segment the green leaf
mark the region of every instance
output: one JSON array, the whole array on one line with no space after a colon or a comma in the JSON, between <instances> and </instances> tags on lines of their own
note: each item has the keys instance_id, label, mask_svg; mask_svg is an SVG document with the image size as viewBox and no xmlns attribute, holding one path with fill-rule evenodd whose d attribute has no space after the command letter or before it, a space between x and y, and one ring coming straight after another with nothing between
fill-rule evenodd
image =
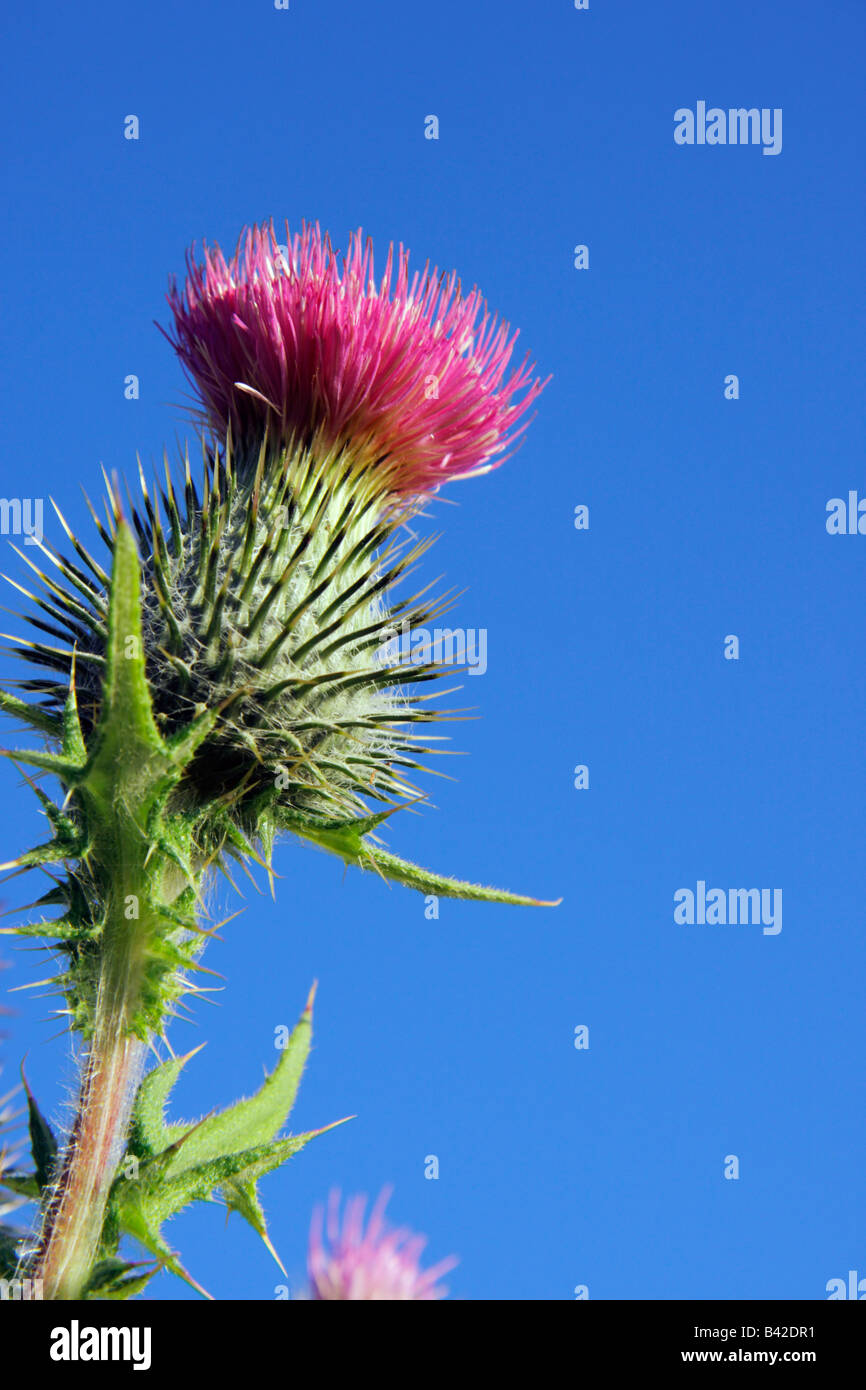
<instances>
[{"instance_id":1,"label":"green leaf","mask_svg":"<svg viewBox=\"0 0 866 1390\"><path fill-rule=\"evenodd\" d=\"M428 871L366 842L362 854L356 861L359 868L372 868L378 871L386 878L423 893L460 899L528 906L558 906L562 900L542 900L497 889L465 882Z\"/></svg>"},{"instance_id":2,"label":"green leaf","mask_svg":"<svg viewBox=\"0 0 866 1390\"><path fill-rule=\"evenodd\" d=\"M147 675L141 616L139 559L135 542L129 525L121 521L115 535L106 666L102 688L102 707L83 781L92 795L109 795L121 778L122 772L139 764L151 772L161 765L167 767L170 761L154 719Z\"/></svg>"},{"instance_id":3,"label":"green leaf","mask_svg":"<svg viewBox=\"0 0 866 1390\"><path fill-rule=\"evenodd\" d=\"M202 1048L198 1048L183 1056L173 1058L157 1067L144 1078L137 1093L131 1128L131 1152L138 1157L156 1155L164 1151L178 1136L172 1136L170 1128L165 1123L164 1113L168 1098L184 1066ZM186 1126L175 1126L175 1130L186 1131Z\"/></svg>"},{"instance_id":4,"label":"green leaf","mask_svg":"<svg viewBox=\"0 0 866 1390\"><path fill-rule=\"evenodd\" d=\"M62 732L62 723L59 717L33 704L24 701L0 690L0 710L36 729L53 737L59 737Z\"/></svg>"},{"instance_id":5,"label":"green leaf","mask_svg":"<svg viewBox=\"0 0 866 1390\"><path fill-rule=\"evenodd\" d=\"M22 1240L22 1232L5 1225L0 1225L0 1278L10 1279L15 1277L19 1261L18 1251Z\"/></svg>"},{"instance_id":6,"label":"green leaf","mask_svg":"<svg viewBox=\"0 0 866 1390\"><path fill-rule=\"evenodd\" d=\"M365 838L398 808L392 808L374 816L343 821L324 821L294 813L281 813L281 821L298 835L341 857L347 863L363 870L375 870L384 878L425 894L468 900L530 906L557 906L562 900L541 900L436 874L397 857Z\"/></svg>"},{"instance_id":7,"label":"green leaf","mask_svg":"<svg viewBox=\"0 0 866 1390\"><path fill-rule=\"evenodd\" d=\"M214 1193L226 1185L247 1188L303 1148L310 1139L335 1126L331 1125L322 1129L219 1156L201 1164L186 1168L173 1178L154 1172L154 1164L142 1170L140 1180L130 1184L123 1200L135 1206L155 1225L159 1225L194 1201L212 1201Z\"/></svg>"},{"instance_id":8,"label":"green leaf","mask_svg":"<svg viewBox=\"0 0 866 1390\"><path fill-rule=\"evenodd\" d=\"M38 1177L35 1173L26 1173L5 1169L0 1176L0 1185L16 1195L24 1197L30 1200L38 1200L42 1190Z\"/></svg>"},{"instance_id":9,"label":"green leaf","mask_svg":"<svg viewBox=\"0 0 866 1390\"><path fill-rule=\"evenodd\" d=\"M145 1267L139 1262L133 1263L114 1257L100 1261L94 1268L90 1280L83 1294L85 1300L127 1300L143 1290L160 1267L159 1263Z\"/></svg>"},{"instance_id":10,"label":"green leaf","mask_svg":"<svg viewBox=\"0 0 866 1390\"><path fill-rule=\"evenodd\" d=\"M255 1179L248 1176L242 1176L225 1180L221 1190L229 1212L235 1211L256 1231L285 1275L286 1270L269 1237L265 1215L259 1199Z\"/></svg>"},{"instance_id":11,"label":"green leaf","mask_svg":"<svg viewBox=\"0 0 866 1390\"><path fill-rule=\"evenodd\" d=\"M23 853L16 860L0 865L0 870L16 868L34 867L45 864L64 862L68 859L77 859L85 852L86 846L82 840L63 835Z\"/></svg>"},{"instance_id":12,"label":"green leaf","mask_svg":"<svg viewBox=\"0 0 866 1390\"><path fill-rule=\"evenodd\" d=\"M58 1146L50 1126L42 1115L30 1089L22 1068L22 1079L28 1101L29 1129L32 1156L34 1163L36 1180L41 1193L51 1183L56 1163Z\"/></svg>"},{"instance_id":13,"label":"green leaf","mask_svg":"<svg viewBox=\"0 0 866 1390\"><path fill-rule=\"evenodd\" d=\"M82 927L66 918L46 919L39 922L6 928L0 928L0 935L32 936L57 940L69 940L86 939L94 934L94 927Z\"/></svg>"},{"instance_id":14,"label":"green leaf","mask_svg":"<svg viewBox=\"0 0 866 1390\"><path fill-rule=\"evenodd\" d=\"M214 708L200 708L198 713L183 727L166 740L165 745L170 752L174 762L185 767L216 724L220 711Z\"/></svg>"},{"instance_id":15,"label":"green leaf","mask_svg":"<svg viewBox=\"0 0 866 1390\"><path fill-rule=\"evenodd\" d=\"M86 762L87 750L82 731L78 712L75 681L75 662L73 654L69 688L62 719L63 739L62 743L64 755L74 761L80 761L82 765Z\"/></svg>"},{"instance_id":16,"label":"green leaf","mask_svg":"<svg viewBox=\"0 0 866 1390\"><path fill-rule=\"evenodd\" d=\"M35 767L40 770L52 773L68 786L73 785L81 773L80 765L64 755L30 749L0 750L0 754L13 762Z\"/></svg>"},{"instance_id":17,"label":"green leaf","mask_svg":"<svg viewBox=\"0 0 866 1390\"><path fill-rule=\"evenodd\" d=\"M311 1042L314 988L277 1064L254 1095L197 1122L168 1123L165 1113L168 1098L189 1056L171 1059L148 1074L139 1088L133 1112L127 1161L121 1166L124 1175L115 1181L106 1229L131 1235L170 1270L204 1294L162 1237L162 1224L194 1201L211 1201L221 1192L229 1211L237 1211L254 1229L280 1264L270 1240L255 1184L332 1125L297 1135L278 1138L294 1103Z\"/></svg>"},{"instance_id":18,"label":"green leaf","mask_svg":"<svg viewBox=\"0 0 866 1390\"><path fill-rule=\"evenodd\" d=\"M262 1087L251 1098L241 1100L222 1112L206 1118L189 1130L189 1136L179 1148L168 1170L169 1177L221 1157L244 1151L273 1139L286 1120L294 1104L301 1076L310 1050L314 986L304 1010L273 1072L266 1076ZM172 1139L178 1138L176 1126L171 1129Z\"/></svg>"}]
</instances>

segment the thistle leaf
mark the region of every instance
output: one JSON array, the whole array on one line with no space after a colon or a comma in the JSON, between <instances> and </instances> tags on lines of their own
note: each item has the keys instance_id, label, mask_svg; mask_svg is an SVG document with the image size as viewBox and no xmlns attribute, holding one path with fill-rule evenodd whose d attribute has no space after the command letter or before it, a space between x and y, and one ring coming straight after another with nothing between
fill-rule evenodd
<instances>
[{"instance_id":1,"label":"thistle leaf","mask_svg":"<svg viewBox=\"0 0 866 1390\"><path fill-rule=\"evenodd\" d=\"M15 1276L19 1261L19 1248L23 1233L3 1224L0 1228L0 1278L10 1279Z\"/></svg>"},{"instance_id":2,"label":"thistle leaf","mask_svg":"<svg viewBox=\"0 0 866 1390\"><path fill-rule=\"evenodd\" d=\"M276 1066L253 1097L241 1100L223 1111L193 1123L168 1123L164 1111L171 1092L189 1056L174 1058L154 1069L141 1084L134 1107L127 1160L121 1166L123 1175L114 1184L106 1230L106 1253L121 1232L132 1236L168 1268L203 1293L165 1241L160 1230L164 1222L194 1201L212 1201L219 1191L230 1211L236 1211L255 1229L274 1256L256 1186L259 1179L281 1165L316 1136L335 1126L278 1139L293 1106L310 1047L315 986Z\"/></svg>"},{"instance_id":3,"label":"thistle leaf","mask_svg":"<svg viewBox=\"0 0 866 1390\"><path fill-rule=\"evenodd\" d=\"M193 1167L264 1144L273 1139L286 1120L294 1104L301 1076L310 1050L314 986L304 1010L273 1072L268 1075L259 1091L250 1098L241 1100L220 1113L205 1119L192 1128L186 1141L180 1146L168 1172L169 1177Z\"/></svg>"},{"instance_id":4,"label":"thistle leaf","mask_svg":"<svg viewBox=\"0 0 866 1390\"><path fill-rule=\"evenodd\" d=\"M15 1194L28 1200L39 1200L42 1188L36 1173L25 1173L7 1169L2 1171L0 1179L2 1186Z\"/></svg>"},{"instance_id":5,"label":"thistle leaf","mask_svg":"<svg viewBox=\"0 0 866 1390\"><path fill-rule=\"evenodd\" d=\"M433 873L398 857L373 844L366 836L398 808L392 808L375 816L338 821L324 821L294 813L281 812L281 823L298 835L339 856L348 864L364 870L376 870L384 878L425 894L468 900L530 906L558 906L561 900L541 900L490 887L478 885Z\"/></svg>"},{"instance_id":6,"label":"thistle leaf","mask_svg":"<svg viewBox=\"0 0 866 1390\"><path fill-rule=\"evenodd\" d=\"M102 706L90 756L82 780L92 796L108 797L119 782L122 770L139 764L154 773L160 765L167 767L170 761L154 719L150 691L146 675L141 613L139 564L136 546L129 525L121 522L115 536L106 670L102 687Z\"/></svg>"},{"instance_id":7,"label":"thistle leaf","mask_svg":"<svg viewBox=\"0 0 866 1390\"><path fill-rule=\"evenodd\" d=\"M22 1070L22 1080L27 1097L30 1141L36 1181L41 1193L52 1180L57 1157L58 1146L52 1129L41 1113Z\"/></svg>"},{"instance_id":8,"label":"thistle leaf","mask_svg":"<svg viewBox=\"0 0 866 1390\"><path fill-rule=\"evenodd\" d=\"M222 1192L229 1212L235 1211L247 1222L260 1237L285 1275L286 1270L269 1237L265 1215L259 1199L255 1179L248 1176L224 1181Z\"/></svg>"},{"instance_id":9,"label":"thistle leaf","mask_svg":"<svg viewBox=\"0 0 866 1390\"><path fill-rule=\"evenodd\" d=\"M136 1239L164 1266L206 1298L210 1299L210 1295L184 1268L175 1252L164 1241L157 1226L152 1225L144 1208L133 1200L127 1200L119 1213L121 1229Z\"/></svg>"},{"instance_id":10,"label":"thistle leaf","mask_svg":"<svg viewBox=\"0 0 866 1390\"><path fill-rule=\"evenodd\" d=\"M68 694L64 707L62 719L62 741L64 754L69 758L85 764L87 751L79 717L75 684L75 665L73 656Z\"/></svg>"},{"instance_id":11,"label":"thistle leaf","mask_svg":"<svg viewBox=\"0 0 866 1390\"><path fill-rule=\"evenodd\" d=\"M0 710L20 720L29 726L52 737L59 737L62 733L62 722L58 716L47 711L39 706L22 700L6 692L0 691Z\"/></svg>"},{"instance_id":12,"label":"thistle leaf","mask_svg":"<svg viewBox=\"0 0 866 1390\"><path fill-rule=\"evenodd\" d=\"M360 869L373 868L379 871L385 878L423 893L474 901L483 901L526 906L558 906L562 899L552 900L541 900L463 881L437 874L415 865L377 847L365 842L362 853L354 861Z\"/></svg>"},{"instance_id":13,"label":"thistle leaf","mask_svg":"<svg viewBox=\"0 0 866 1390\"><path fill-rule=\"evenodd\" d=\"M87 1300L127 1300L143 1290L160 1267L159 1263L145 1267L140 1262L132 1263L113 1257L101 1261L94 1267L89 1283L83 1293L83 1298Z\"/></svg>"},{"instance_id":14,"label":"thistle leaf","mask_svg":"<svg viewBox=\"0 0 866 1390\"><path fill-rule=\"evenodd\" d=\"M164 1152L178 1137L165 1122L164 1113L168 1098L184 1066L201 1048L182 1056L173 1058L157 1067L144 1078L137 1093L132 1122L132 1150L136 1157L150 1157ZM173 1126L175 1131L186 1132L186 1125Z\"/></svg>"}]
</instances>

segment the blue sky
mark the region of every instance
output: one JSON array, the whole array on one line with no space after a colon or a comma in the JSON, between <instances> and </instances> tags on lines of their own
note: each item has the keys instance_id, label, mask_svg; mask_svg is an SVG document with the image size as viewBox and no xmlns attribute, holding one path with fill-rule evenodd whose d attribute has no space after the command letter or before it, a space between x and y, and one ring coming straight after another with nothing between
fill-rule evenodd
<instances>
[{"instance_id":1,"label":"blue sky","mask_svg":"<svg viewBox=\"0 0 866 1390\"><path fill-rule=\"evenodd\" d=\"M862 449L863 6L734 0L728 4L480 3L254 3L149 4L26 8L7 16L5 286L0 372L5 387L3 495L55 497L72 523L91 534L80 486L98 495L101 464L128 474L185 436L185 379L153 320L167 321L163 293L193 239L232 245L249 221L317 219L339 243L360 224L383 254L391 239L474 284L515 327L549 384L520 453L492 475L453 486L427 524L444 532L425 566L465 592L451 622L488 631L488 669L462 692L481 718L454 727L458 781L429 783L436 808L390 822L389 847L440 871L565 900L554 912L449 902L428 922L422 899L290 842L279 847L277 902L254 894L205 961L227 977L217 1010L203 1006L172 1035L177 1051L208 1041L176 1090L178 1114L195 1116L251 1090L276 1059L274 1030L295 1020L313 978L319 979L315 1047L292 1124L298 1130L357 1114L262 1184L273 1240L300 1288L310 1210L333 1187L372 1194L392 1182L391 1217L429 1235L429 1257L461 1256L448 1284L458 1299L570 1299L582 1284L593 1298L824 1298L827 1280L866 1268L862 1187L864 566L866 537L826 533L826 502L866 488ZM216 1207L186 1212L168 1230L188 1266L218 1298L271 1299L283 1278L252 1232ZM19 993L4 1050L58 1122L68 1119L74 1069L42 1002ZM698 105L783 110L783 148L675 144L674 111ZM784 926L676 924L673 894L708 887L782 889ZM8 766L2 775L2 859L42 834L34 802ZM40 958L9 948L11 986L45 974ZM194 1296L165 1275L150 1290L164 1299ZM32 896L18 880L3 889L7 908ZM126 115L140 117L140 140L122 138ZM123 398L127 374L140 377L140 399ZM574 269L574 246L589 247L589 269ZM576 505L589 506L589 530L574 529ZM589 767L589 789L574 789L575 765ZM439 1157L439 1180L424 1179L426 1156ZM428 115L439 116L439 140L424 139ZM727 636L739 637L739 659L724 659ZM589 1048L574 1048L576 1026L589 1028Z\"/></svg>"}]
</instances>

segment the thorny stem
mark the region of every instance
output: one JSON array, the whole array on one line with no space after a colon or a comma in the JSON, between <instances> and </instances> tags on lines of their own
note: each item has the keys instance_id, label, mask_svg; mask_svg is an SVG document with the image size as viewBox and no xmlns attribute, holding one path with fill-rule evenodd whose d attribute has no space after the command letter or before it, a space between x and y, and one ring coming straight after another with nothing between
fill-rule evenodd
<instances>
[{"instance_id":1,"label":"thorny stem","mask_svg":"<svg viewBox=\"0 0 866 1390\"><path fill-rule=\"evenodd\" d=\"M72 779L87 832L89 871L101 903L98 976L89 1051L83 1069L76 1116L56 1184L47 1201L32 1270L46 1299L71 1300L83 1298L98 1259L109 1196L125 1147L135 1094L141 1077L148 1035L159 1023L156 995L164 1017L166 994L157 958L159 943L176 945L177 926L166 911L189 880L184 872L178 873L178 851L167 855L156 831L161 804L184 766L184 759L164 742L155 726L143 652L138 555L129 527L119 523L114 545L108 649L100 718L85 760ZM73 730L71 748L83 755L83 738ZM66 718L78 720L74 706Z\"/></svg>"},{"instance_id":2,"label":"thorny stem","mask_svg":"<svg viewBox=\"0 0 866 1390\"><path fill-rule=\"evenodd\" d=\"M139 1005L142 957L148 922L128 921L122 916L114 929L106 929L94 1032L83 1069L75 1119L54 1193L46 1211L36 1257L35 1277L41 1279L44 1299L71 1300L81 1298L96 1261L109 1192L124 1150L135 1092L143 1069L147 1044L131 1032L130 1025Z\"/></svg>"},{"instance_id":3,"label":"thorny stem","mask_svg":"<svg viewBox=\"0 0 866 1390\"><path fill-rule=\"evenodd\" d=\"M41 1279L44 1299L73 1300L81 1297L97 1256L108 1195L124 1145L136 1084L142 1069L145 1045L130 1035L117 1034L103 1043L96 1039L85 1064L76 1117L56 1192L46 1217L38 1251L35 1277Z\"/></svg>"}]
</instances>

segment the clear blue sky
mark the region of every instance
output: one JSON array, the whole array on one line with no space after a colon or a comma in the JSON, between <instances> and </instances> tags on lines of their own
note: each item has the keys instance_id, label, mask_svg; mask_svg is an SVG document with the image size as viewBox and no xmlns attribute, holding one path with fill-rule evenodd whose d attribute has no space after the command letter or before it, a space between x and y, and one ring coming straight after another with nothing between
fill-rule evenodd
<instances>
[{"instance_id":1,"label":"clear blue sky","mask_svg":"<svg viewBox=\"0 0 866 1390\"><path fill-rule=\"evenodd\" d=\"M438 922L425 920L423 899L288 842L277 851L278 900L253 895L205 961L227 977L218 1010L202 1006L172 1034L177 1051L208 1041L177 1090L179 1114L194 1116L249 1091L275 1062L274 1029L295 1019L314 977L320 981L315 1045L292 1127L358 1114L262 1184L273 1239L300 1284L311 1208L333 1186L372 1193L393 1181L392 1217L430 1235L429 1257L461 1256L449 1283L456 1298L570 1299L580 1283L596 1298L824 1298L827 1280L866 1268L863 1204L864 536L828 536L826 501L866 487L863 459L863 8L860 2L602 3L439 0L436 6L296 0L282 13L267 0L149 3L26 7L6 17L2 494L53 497L89 536L80 485L98 495L100 464L129 473L184 435L185 379L152 319L165 319L164 291L192 239L233 243L250 220L316 218L338 241L360 224L383 253L390 239L481 287L552 380L519 454L492 476L455 485L428 525L445 532L425 566L465 592L452 623L488 629L488 670L462 692L481 718L455 727L459 781L429 783L437 808L391 821L389 847L436 869L565 901L554 912L443 902ZM270 1299L283 1277L248 1228L216 1207L184 1213L166 1233L217 1298ZM11 1063L26 1050L32 1086L57 1120L67 1117L74 1072L44 1003L21 994L4 1050ZM783 150L674 144L675 109L782 108ZM674 892L710 886L783 889L783 929L674 923ZM2 770L2 859L42 834L34 801ZM39 957L5 948L13 986L46 973ZM166 1276L151 1287L158 1297L194 1296ZM30 896L18 880L4 889L7 907ZM126 374L140 376L140 400L123 399ZM127 114L140 117L140 140L122 138ZM589 246L589 270L573 268L575 245ZM590 788L574 790L575 765L589 766ZM739 661L723 657L726 635L739 636ZM428 114L440 118L439 141L423 138ZM572 524L579 503L591 509L587 532ZM574 1049L575 1026L589 1027L589 1050ZM723 1178L726 1155L739 1157L739 1179ZM739 400L724 399L727 375L739 376ZM429 1154L439 1156L440 1179L424 1179Z\"/></svg>"}]
</instances>

